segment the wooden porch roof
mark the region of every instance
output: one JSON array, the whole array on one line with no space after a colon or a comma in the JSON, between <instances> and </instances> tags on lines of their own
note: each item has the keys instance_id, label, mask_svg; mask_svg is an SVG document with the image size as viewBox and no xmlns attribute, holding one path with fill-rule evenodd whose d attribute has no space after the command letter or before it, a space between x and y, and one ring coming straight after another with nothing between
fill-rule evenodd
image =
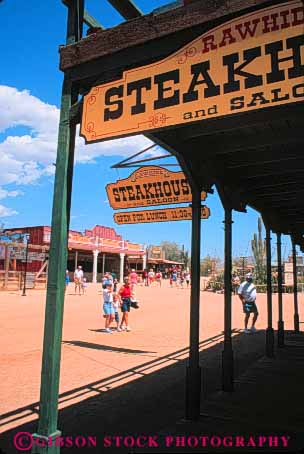
<instances>
[{"instance_id":1,"label":"wooden porch roof","mask_svg":"<svg viewBox=\"0 0 304 454\"><path fill-rule=\"evenodd\" d=\"M232 116L206 120L180 125L170 129L164 129L149 135L151 139L162 145L176 155L189 177L204 189L209 190L215 183L222 198L237 210L244 210L247 204L259 211L272 230L291 235L295 242L304 250L304 159L303 155L304 137L303 131L304 121L304 102L262 109ZM225 0L209 1L197 0L160 14L153 14L137 17L111 29L98 31L74 44L60 48L60 67L68 78L77 84L81 93L86 93L92 86L119 78L124 70L156 61L169 55L204 32L236 16L271 5L286 3L285 1L243 0Z\"/></svg>"}]
</instances>

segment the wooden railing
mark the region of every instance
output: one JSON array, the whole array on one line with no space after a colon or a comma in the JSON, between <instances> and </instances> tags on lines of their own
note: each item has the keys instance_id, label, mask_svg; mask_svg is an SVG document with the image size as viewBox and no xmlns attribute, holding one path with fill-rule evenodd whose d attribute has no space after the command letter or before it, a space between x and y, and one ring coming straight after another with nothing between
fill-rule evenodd
<instances>
[{"instance_id":1,"label":"wooden railing","mask_svg":"<svg viewBox=\"0 0 304 454\"><path fill-rule=\"evenodd\" d=\"M6 272L2 270L0 272L0 290L20 290L23 288L24 278L24 273L21 271L10 271ZM47 273L28 272L26 276L26 289L32 289L37 290L46 289L47 279Z\"/></svg>"}]
</instances>

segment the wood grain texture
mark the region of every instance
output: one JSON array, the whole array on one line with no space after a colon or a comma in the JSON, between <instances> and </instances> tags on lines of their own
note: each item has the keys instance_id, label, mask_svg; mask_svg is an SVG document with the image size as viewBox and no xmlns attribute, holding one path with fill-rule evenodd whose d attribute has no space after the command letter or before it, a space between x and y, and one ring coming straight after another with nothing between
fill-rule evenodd
<instances>
[{"instance_id":1,"label":"wood grain texture","mask_svg":"<svg viewBox=\"0 0 304 454\"><path fill-rule=\"evenodd\" d=\"M86 62L153 40L202 24L210 22L220 18L235 14L240 11L256 7L262 7L271 4L285 3L280 0L275 1L255 0L198 0L191 3L159 15L149 14L123 23L117 26L107 30L99 30L75 44L60 47L60 69L63 71Z\"/></svg>"}]
</instances>

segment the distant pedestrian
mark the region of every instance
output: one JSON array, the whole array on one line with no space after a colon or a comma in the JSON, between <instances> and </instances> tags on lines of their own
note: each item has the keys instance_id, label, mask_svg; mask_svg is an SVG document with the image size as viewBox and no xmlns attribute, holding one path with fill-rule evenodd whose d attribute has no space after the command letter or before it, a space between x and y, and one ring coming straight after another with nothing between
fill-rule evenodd
<instances>
[{"instance_id":1,"label":"distant pedestrian","mask_svg":"<svg viewBox=\"0 0 304 454\"><path fill-rule=\"evenodd\" d=\"M152 268L151 268L148 274L148 281L150 287L154 281L155 275L155 274Z\"/></svg>"},{"instance_id":2,"label":"distant pedestrian","mask_svg":"<svg viewBox=\"0 0 304 454\"><path fill-rule=\"evenodd\" d=\"M175 270L173 270L172 275L172 285L175 285L177 288L178 282L177 283L178 278L177 271Z\"/></svg>"},{"instance_id":3,"label":"distant pedestrian","mask_svg":"<svg viewBox=\"0 0 304 454\"><path fill-rule=\"evenodd\" d=\"M143 276L144 285L146 286L150 285L148 283L148 273L147 269L144 269L142 276Z\"/></svg>"},{"instance_id":4,"label":"distant pedestrian","mask_svg":"<svg viewBox=\"0 0 304 454\"><path fill-rule=\"evenodd\" d=\"M70 282L69 270L66 270L65 279L66 288L67 288Z\"/></svg>"},{"instance_id":5,"label":"distant pedestrian","mask_svg":"<svg viewBox=\"0 0 304 454\"><path fill-rule=\"evenodd\" d=\"M242 302L243 306L243 312L245 313L245 317L244 322L245 328L244 333L249 334L256 332L255 324L257 320L258 316L258 310L256 304L256 288L253 282L253 277L252 273L246 273L246 281L242 282L238 290L239 297ZM251 312L253 314L252 325L250 329L248 329L248 324Z\"/></svg>"},{"instance_id":6,"label":"distant pedestrian","mask_svg":"<svg viewBox=\"0 0 304 454\"><path fill-rule=\"evenodd\" d=\"M159 285L161 288L162 280L162 273L159 271L158 271L155 276L156 280L156 281Z\"/></svg>"},{"instance_id":7,"label":"distant pedestrian","mask_svg":"<svg viewBox=\"0 0 304 454\"><path fill-rule=\"evenodd\" d=\"M185 274L185 277L187 288L189 288L191 277L191 275L188 270Z\"/></svg>"},{"instance_id":8,"label":"distant pedestrian","mask_svg":"<svg viewBox=\"0 0 304 454\"><path fill-rule=\"evenodd\" d=\"M138 275L135 270L136 269L132 269L130 275L129 274L130 282L130 283L132 290L134 290L138 282Z\"/></svg>"},{"instance_id":9,"label":"distant pedestrian","mask_svg":"<svg viewBox=\"0 0 304 454\"><path fill-rule=\"evenodd\" d=\"M180 275L180 287L183 289L185 277L183 270L182 272L181 270Z\"/></svg>"},{"instance_id":10,"label":"distant pedestrian","mask_svg":"<svg viewBox=\"0 0 304 454\"><path fill-rule=\"evenodd\" d=\"M80 296L81 294L81 289L84 275L83 273L82 266L79 265L75 271L74 274L75 292L75 296L77 293L77 289Z\"/></svg>"}]
</instances>

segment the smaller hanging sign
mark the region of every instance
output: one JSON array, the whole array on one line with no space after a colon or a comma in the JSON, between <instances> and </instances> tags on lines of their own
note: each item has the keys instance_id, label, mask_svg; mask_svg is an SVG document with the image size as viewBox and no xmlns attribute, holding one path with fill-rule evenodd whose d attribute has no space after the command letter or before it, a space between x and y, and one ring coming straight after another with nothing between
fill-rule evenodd
<instances>
[{"instance_id":1,"label":"smaller hanging sign","mask_svg":"<svg viewBox=\"0 0 304 454\"><path fill-rule=\"evenodd\" d=\"M118 224L134 224L141 223L164 222L174 221L191 220L192 218L192 211L191 207L180 207L178 208L171 208L155 210L135 211L131 212L115 213L114 216L114 221ZM201 206L201 219L208 219L210 215L210 209L206 206Z\"/></svg>"},{"instance_id":2,"label":"smaller hanging sign","mask_svg":"<svg viewBox=\"0 0 304 454\"><path fill-rule=\"evenodd\" d=\"M106 190L110 206L114 209L122 209L142 207L151 207L159 205L166 205L186 203L191 203L192 199L191 188L183 172L173 172L158 166L145 166L135 171L127 178L111 183L106 186ZM206 192L201 192L201 200L206 200Z\"/></svg>"}]
</instances>

